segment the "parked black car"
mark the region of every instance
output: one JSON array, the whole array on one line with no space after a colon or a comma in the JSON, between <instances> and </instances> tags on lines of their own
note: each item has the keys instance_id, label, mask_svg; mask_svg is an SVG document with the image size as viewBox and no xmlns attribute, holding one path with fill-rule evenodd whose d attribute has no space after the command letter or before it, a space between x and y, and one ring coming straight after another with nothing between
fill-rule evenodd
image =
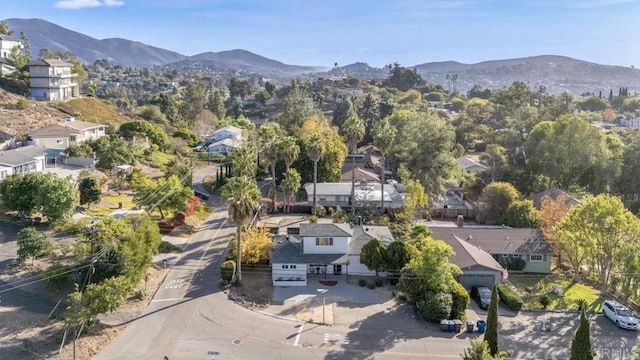
<instances>
[{"instance_id":1,"label":"parked black car","mask_svg":"<svg viewBox=\"0 0 640 360\"><path fill-rule=\"evenodd\" d=\"M476 286L472 286L470 297L476 301L481 309L488 309L491 299L492 294L490 289L486 287Z\"/></svg>"}]
</instances>

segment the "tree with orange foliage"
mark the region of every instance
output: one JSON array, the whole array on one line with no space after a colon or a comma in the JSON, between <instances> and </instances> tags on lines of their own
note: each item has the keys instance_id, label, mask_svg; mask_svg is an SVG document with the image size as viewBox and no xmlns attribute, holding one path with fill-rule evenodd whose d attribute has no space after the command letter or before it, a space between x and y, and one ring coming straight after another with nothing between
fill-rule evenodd
<instances>
[{"instance_id":1,"label":"tree with orange foliage","mask_svg":"<svg viewBox=\"0 0 640 360\"><path fill-rule=\"evenodd\" d=\"M541 200L541 207L538 213L538 227L542 232L552 246L557 257L558 261L556 266L560 265L562 261L562 254L560 249L557 244L555 236L557 227L566 213L568 212L569 208L567 204L569 197L566 193L562 192L555 200L548 195L544 195Z\"/></svg>"}]
</instances>

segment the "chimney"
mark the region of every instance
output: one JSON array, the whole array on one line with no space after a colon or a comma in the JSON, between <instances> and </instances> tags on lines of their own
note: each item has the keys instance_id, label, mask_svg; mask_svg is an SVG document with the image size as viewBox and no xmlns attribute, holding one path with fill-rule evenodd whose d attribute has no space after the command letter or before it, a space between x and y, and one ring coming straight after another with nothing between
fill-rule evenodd
<instances>
[{"instance_id":1,"label":"chimney","mask_svg":"<svg viewBox=\"0 0 640 360\"><path fill-rule=\"evenodd\" d=\"M464 216L462 215L458 215L457 218L456 223L458 228L459 227L463 227L464 225Z\"/></svg>"}]
</instances>

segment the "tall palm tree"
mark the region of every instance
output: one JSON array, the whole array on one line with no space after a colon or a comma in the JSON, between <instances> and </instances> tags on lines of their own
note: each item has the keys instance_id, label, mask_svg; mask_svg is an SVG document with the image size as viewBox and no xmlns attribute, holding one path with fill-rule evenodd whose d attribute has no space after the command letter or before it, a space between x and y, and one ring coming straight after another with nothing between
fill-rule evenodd
<instances>
[{"instance_id":1,"label":"tall palm tree","mask_svg":"<svg viewBox=\"0 0 640 360\"><path fill-rule=\"evenodd\" d=\"M289 204L291 202L291 198L295 195L296 191L300 188L301 184L301 177L296 169L288 169L285 173L284 178L281 184L287 201L285 210L287 213L291 211Z\"/></svg>"},{"instance_id":2,"label":"tall palm tree","mask_svg":"<svg viewBox=\"0 0 640 360\"><path fill-rule=\"evenodd\" d=\"M234 150L233 151L230 158L231 164L231 172L234 177L245 176L252 178L256 176L257 160L256 153L253 147L248 144L246 144Z\"/></svg>"},{"instance_id":3,"label":"tall palm tree","mask_svg":"<svg viewBox=\"0 0 640 360\"><path fill-rule=\"evenodd\" d=\"M242 259L241 254L241 245L242 229L246 222L252 217L254 213L259 207L260 191L254 179L247 176L238 176L230 179L222 188L222 196L224 200L228 205L228 211L229 215L236 224L237 228L237 258L236 265L237 269L236 276L236 283L240 283L241 279L241 263Z\"/></svg>"},{"instance_id":4,"label":"tall palm tree","mask_svg":"<svg viewBox=\"0 0 640 360\"><path fill-rule=\"evenodd\" d=\"M285 136L279 144L281 149L280 152L286 166L286 170L289 170L292 164L298 159L300 152L300 148L296 141L294 137L290 136Z\"/></svg>"},{"instance_id":5,"label":"tall palm tree","mask_svg":"<svg viewBox=\"0 0 640 360\"><path fill-rule=\"evenodd\" d=\"M381 151L382 155L381 163L382 167L381 180L381 211L384 212L384 189L386 165L386 154L391 148L397 132L397 129L390 124L388 118L381 120L373 130L373 144Z\"/></svg>"},{"instance_id":6,"label":"tall palm tree","mask_svg":"<svg viewBox=\"0 0 640 360\"><path fill-rule=\"evenodd\" d=\"M314 183L313 188L313 206L312 211L315 216L316 214L316 202L317 198L316 194L317 180L317 165L320 159L322 159L324 155L326 150L326 146L325 139L319 134L314 134L310 137L306 147L307 155L314 164L313 171L313 179Z\"/></svg>"},{"instance_id":7,"label":"tall palm tree","mask_svg":"<svg viewBox=\"0 0 640 360\"><path fill-rule=\"evenodd\" d=\"M278 135L274 133L269 133L260 138L260 152L262 155L262 159L268 166L270 170L272 179L271 184L271 188L270 192L272 201L271 210L275 210L276 206L277 197L276 192L276 174L275 174L277 162L280 156L279 151L279 142Z\"/></svg>"},{"instance_id":8,"label":"tall palm tree","mask_svg":"<svg viewBox=\"0 0 640 360\"><path fill-rule=\"evenodd\" d=\"M351 151L352 159L351 194L351 203L352 213L355 213L355 155L357 148L358 142L361 141L365 133L365 128L363 120L356 115L352 115L345 120L342 129L344 133L345 140L350 151Z\"/></svg>"}]
</instances>

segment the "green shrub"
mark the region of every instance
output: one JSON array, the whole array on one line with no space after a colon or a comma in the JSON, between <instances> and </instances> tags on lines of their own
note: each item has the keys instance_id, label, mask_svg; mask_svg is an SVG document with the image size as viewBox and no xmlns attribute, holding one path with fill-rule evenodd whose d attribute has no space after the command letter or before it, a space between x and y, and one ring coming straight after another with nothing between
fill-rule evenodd
<instances>
[{"instance_id":1,"label":"green shrub","mask_svg":"<svg viewBox=\"0 0 640 360\"><path fill-rule=\"evenodd\" d=\"M221 269L221 276L223 280L227 282L231 282L234 279L235 275L236 265L235 261L231 260L227 260L222 264Z\"/></svg>"},{"instance_id":2,"label":"green shrub","mask_svg":"<svg viewBox=\"0 0 640 360\"><path fill-rule=\"evenodd\" d=\"M543 307L545 309L547 308L551 301L548 295L545 294L545 295L540 296L539 301L540 303Z\"/></svg>"},{"instance_id":3,"label":"green shrub","mask_svg":"<svg viewBox=\"0 0 640 360\"><path fill-rule=\"evenodd\" d=\"M143 289L138 289L134 294L134 298L138 300L142 300L146 298L147 294L147 291Z\"/></svg>"},{"instance_id":4,"label":"green shrub","mask_svg":"<svg viewBox=\"0 0 640 360\"><path fill-rule=\"evenodd\" d=\"M511 288L504 284L499 284L497 287L500 299L510 310L514 311L518 311L522 308L523 302L520 296Z\"/></svg>"},{"instance_id":5,"label":"green shrub","mask_svg":"<svg viewBox=\"0 0 640 360\"><path fill-rule=\"evenodd\" d=\"M32 105L27 99L21 98L17 101L16 106L16 108L19 110L27 110L31 109Z\"/></svg>"},{"instance_id":6,"label":"green shrub","mask_svg":"<svg viewBox=\"0 0 640 360\"><path fill-rule=\"evenodd\" d=\"M215 154L211 156L210 159L211 160L217 163L225 163L227 160L227 156L223 154Z\"/></svg>"},{"instance_id":7,"label":"green shrub","mask_svg":"<svg viewBox=\"0 0 640 360\"><path fill-rule=\"evenodd\" d=\"M367 284L366 280L364 279L359 279L358 281L358 285L361 287L365 287Z\"/></svg>"},{"instance_id":8,"label":"green shrub","mask_svg":"<svg viewBox=\"0 0 640 360\"><path fill-rule=\"evenodd\" d=\"M382 287L383 285L383 280L381 279L375 279L374 283L376 287Z\"/></svg>"},{"instance_id":9,"label":"green shrub","mask_svg":"<svg viewBox=\"0 0 640 360\"><path fill-rule=\"evenodd\" d=\"M465 288L457 281L453 284L451 293L452 299L451 313L449 319L459 319L464 322L466 319L466 309L468 304L470 300L469 295Z\"/></svg>"},{"instance_id":10,"label":"green shrub","mask_svg":"<svg viewBox=\"0 0 640 360\"><path fill-rule=\"evenodd\" d=\"M41 277L45 282L51 289L60 291L71 285L73 282L72 276L77 272L71 271L71 267L59 264L55 264L50 266L41 273Z\"/></svg>"},{"instance_id":11,"label":"green shrub","mask_svg":"<svg viewBox=\"0 0 640 360\"><path fill-rule=\"evenodd\" d=\"M407 300L407 296L404 292L400 291L398 293L398 297L400 301L406 302Z\"/></svg>"},{"instance_id":12,"label":"green shrub","mask_svg":"<svg viewBox=\"0 0 640 360\"><path fill-rule=\"evenodd\" d=\"M450 293L439 292L437 293L430 292L425 294L420 300L416 301L416 308L421 317L427 321L434 322L439 322L443 319L448 319L451 312L452 304L453 301Z\"/></svg>"},{"instance_id":13,"label":"green shrub","mask_svg":"<svg viewBox=\"0 0 640 360\"><path fill-rule=\"evenodd\" d=\"M370 289L375 289L375 284L373 282L369 282L367 285L367 288Z\"/></svg>"},{"instance_id":14,"label":"green shrub","mask_svg":"<svg viewBox=\"0 0 640 360\"><path fill-rule=\"evenodd\" d=\"M182 252L183 250L179 247L171 243L166 241L162 241L158 248L158 252L163 254L167 253L178 252Z\"/></svg>"},{"instance_id":15,"label":"green shrub","mask_svg":"<svg viewBox=\"0 0 640 360\"><path fill-rule=\"evenodd\" d=\"M523 270L526 266L526 262L524 259L520 258L509 258L505 263L506 268L509 270L515 270L519 271Z\"/></svg>"}]
</instances>

